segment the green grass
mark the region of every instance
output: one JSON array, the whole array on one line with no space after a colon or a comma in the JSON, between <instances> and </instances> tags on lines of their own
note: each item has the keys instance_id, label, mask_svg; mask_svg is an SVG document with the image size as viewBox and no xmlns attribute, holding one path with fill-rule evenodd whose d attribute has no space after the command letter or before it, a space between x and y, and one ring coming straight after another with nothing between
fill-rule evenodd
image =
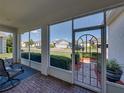
<instances>
[{"instance_id":1,"label":"green grass","mask_svg":"<svg viewBox=\"0 0 124 93\"><path fill-rule=\"evenodd\" d=\"M51 48L50 55L62 56L66 57L71 58L71 53L72 55L71 49L59 49ZM32 48L29 50L34 53L42 53L41 50L42 49ZM80 53L80 58L82 56L86 57L90 55L89 54L83 53L83 56L80 50L78 53L79 55ZM22 49L26 52L28 52L28 48L24 48ZM93 54L96 52L96 49L92 49ZM97 55L93 55L93 57L95 57L96 56L97 58ZM100 54L99 52L98 54ZM77 51L76 50L76 52L77 52Z\"/></svg>"},{"instance_id":2,"label":"green grass","mask_svg":"<svg viewBox=\"0 0 124 93\"><path fill-rule=\"evenodd\" d=\"M66 57L71 58L71 54L73 53L69 52L63 52L55 51L51 51L50 54L51 55L63 56ZM96 58L97 57L97 53L96 52L92 52L92 55L89 54L91 53L84 53L78 52L79 55L80 53L80 57L89 57ZM100 56L100 53L98 53L98 56Z\"/></svg>"},{"instance_id":3,"label":"green grass","mask_svg":"<svg viewBox=\"0 0 124 93\"><path fill-rule=\"evenodd\" d=\"M0 58L4 59L7 58L12 58L12 53L3 53L5 54L0 54Z\"/></svg>"},{"instance_id":4,"label":"green grass","mask_svg":"<svg viewBox=\"0 0 124 93\"><path fill-rule=\"evenodd\" d=\"M66 52L68 53L64 52L59 52L53 51L55 52L50 52L50 56L51 55L63 56L66 57L71 58L71 54L73 53L70 53Z\"/></svg>"}]
</instances>

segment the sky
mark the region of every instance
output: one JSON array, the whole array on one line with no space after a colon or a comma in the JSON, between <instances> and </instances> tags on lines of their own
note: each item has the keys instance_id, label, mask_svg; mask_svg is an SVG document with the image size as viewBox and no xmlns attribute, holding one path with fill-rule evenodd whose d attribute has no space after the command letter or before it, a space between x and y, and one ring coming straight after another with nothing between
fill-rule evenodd
<instances>
[{"instance_id":1,"label":"sky","mask_svg":"<svg viewBox=\"0 0 124 93\"><path fill-rule=\"evenodd\" d=\"M32 39L34 41L40 41L41 39L41 29L36 29L38 30L34 30L30 32L30 39ZM29 32L27 32L21 35L21 39L23 42L28 41L29 41Z\"/></svg>"},{"instance_id":2,"label":"sky","mask_svg":"<svg viewBox=\"0 0 124 93\"><path fill-rule=\"evenodd\" d=\"M56 40L63 39L71 42L72 40L72 21L68 21L66 22L61 23L54 25L50 26L50 40L51 42ZM103 22L103 13L99 13L97 14L85 17L79 18L74 20L74 29L76 29L92 26L101 25ZM100 34L100 30L92 30L94 31L78 32L76 36L77 37L78 37L83 34L87 34L87 33L97 36L95 37L100 37L101 33Z\"/></svg>"},{"instance_id":3,"label":"sky","mask_svg":"<svg viewBox=\"0 0 124 93\"><path fill-rule=\"evenodd\" d=\"M72 21L65 21L67 22L60 23L53 25L50 26L50 42L53 41L62 39L66 40L70 42L72 41ZM74 22L74 29L82 28L92 26L99 25L103 23L103 13L99 13L97 14L85 17L75 19ZM32 40L36 41L40 41L41 39L41 34L40 36L41 30L39 29L37 30L35 30L31 31L30 36ZM87 33L95 35L97 37L101 36L100 35L100 29L99 31L97 30L94 31L82 32L77 33L76 37L78 37L82 34ZM28 40L29 36L29 33L27 33L29 32L25 33L21 36L21 40L24 41L28 41L29 39Z\"/></svg>"}]
</instances>

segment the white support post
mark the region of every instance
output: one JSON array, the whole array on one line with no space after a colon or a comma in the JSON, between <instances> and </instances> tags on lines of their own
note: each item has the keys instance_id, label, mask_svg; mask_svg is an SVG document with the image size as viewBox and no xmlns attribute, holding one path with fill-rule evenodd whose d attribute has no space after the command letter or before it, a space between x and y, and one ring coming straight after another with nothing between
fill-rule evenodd
<instances>
[{"instance_id":1,"label":"white support post","mask_svg":"<svg viewBox=\"0 0 124 93\"><path fill-rule=\"evenodd\" d=\"M13 34L13 62L20 63L21 56L20 53L21 49L20 48L21 43L20 45L21 41L21 34L17 32L16 32L14 33Z\"/></svg>"},{"instance_id":2,"label":"white support post","mask_svg":"<svg viewBox=\"0 0 124 93\"><path fill-rule=\"evenodd\" d=\"M21 34L19 33L17 33L17 62L20 63L21 61Z\"/></svg>"},{"instance_id":3,"label":"white support post","mask_svg":"<svg viewBox=\"0 0 124 93\"><path fill-rule=\"evenodd\" d=\"M72 84L74 84L74 80L75 78L74 79L75 75L75 39L74 26L74 20L72 20Z\"/></svg>"},{"instance_id":4,"label":"white support post","mask_svg":"<svg viewBox=\"0 0 124 93\"><path fill-rule=\"evenodd\" d=\"M17 32L14 32L13 35L13 61L14 63L17 62Z\"/></svg>"},{"instance_id":5,"label":"white support post","mask_svg":"<svg viewBox=\"0 0 124 93\"><path fill-rule=\"evenodd\" d=\"M101 79L102 83L102 89L101 93L106 93L107 92L106 89L106 12L104 12L104 27L101 32L101 38L102 42L101 40L102 44L101 48L102 52L102 60L101 67L102 71L101 69L102 73L101 72L102 75L102 79L101 77L102 81Z\"/></svg>"},{"instance_id":6,"label":"white support post","mask_svg":"<svg viewBox=\"0 0 124 93\"><path fill-rule=\"evenodd\" d=\"M48 26L47 25L43 25L42 28L42 44L41 42L42 46L42 61L41 65L42 63L41 69L41 73L45 75L48 75L48 71L49 61L49 43L48 45L49 41L48 28Z\"/></svg>"}]
</instances>

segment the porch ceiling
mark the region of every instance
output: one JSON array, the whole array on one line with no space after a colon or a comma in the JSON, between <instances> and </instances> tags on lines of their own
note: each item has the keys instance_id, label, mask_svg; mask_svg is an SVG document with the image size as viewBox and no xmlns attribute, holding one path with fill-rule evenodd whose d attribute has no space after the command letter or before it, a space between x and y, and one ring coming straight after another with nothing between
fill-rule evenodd
<instances>
[{"instance_id":1,"label":"porch ceiling","mask_svg":"<svg viewBox=\"0 0 124 93\"><path fill-rule=\"evenodd\" d=\"M124 2L123 0L0 0L0 24L14 27L19 28L21 28L30 29L34 27L38 27L42 25L43 24L49 24L62 20L69 18L70 18L81 15L82 14L96 10L101 9L108 7L109 7L112 5L118 4Z\"/></svg>"}]
</instances>

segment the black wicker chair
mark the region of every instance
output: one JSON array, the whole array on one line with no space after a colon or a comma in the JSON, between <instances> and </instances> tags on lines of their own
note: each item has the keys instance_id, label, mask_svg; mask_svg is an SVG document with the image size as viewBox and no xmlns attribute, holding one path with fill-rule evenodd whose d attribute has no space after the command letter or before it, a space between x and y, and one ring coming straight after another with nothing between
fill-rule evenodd
<instances>
[{"instance_id":1,"label":"black wicker chair","mask_svg":"<svg viewBox=\"0 0 124 93\"><path fill-rule=\"evenodd\" d=\"M0 59L0 92L3 92L13 88L19 84L20 82L20 80L19 79L15 79L15 77L23 73L25 71L21 68L23 67L17 68L13 67L15 66L11 67L13 66L9 67L7 67L6 68L5 63L3 59Z\"/></svg>"}]
</instances>

